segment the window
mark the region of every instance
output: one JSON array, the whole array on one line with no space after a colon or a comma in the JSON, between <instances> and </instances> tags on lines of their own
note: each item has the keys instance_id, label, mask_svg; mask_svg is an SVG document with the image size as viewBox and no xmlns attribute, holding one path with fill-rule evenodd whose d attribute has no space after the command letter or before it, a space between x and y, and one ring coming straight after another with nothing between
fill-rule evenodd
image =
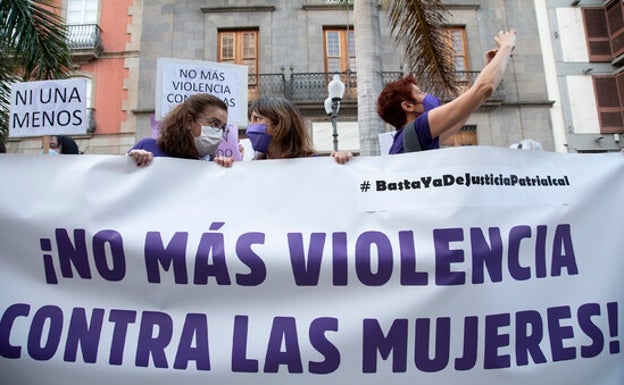
<instances>
[{"instance_id":1,"label":"window","mask_svg":"<svg viewBox=\"0 0 624 385\"><path fill-rule=\"evenodd\" d=\"M591 7L583 8L582 12L585 28L589 57L591 62L609 62L620 55L624 54L624 4L619 0L614 0L609 2L603 7Z\"/></svg>"},{"instance_id":2,"label":"window","mask_svg":"<svg viewBox=\"0 0 624 385\"><path fill-rule=\"evenodd\" d=\"M470 67L468 58L465 29L462 27L449 27L444 29L447 34L448 42L452 47L453 53L452 62L453 60L457 78L463 85L468 86L469 78L468 72L470 71Z\"/></svg>"},{"instance_id":3,"label":"window","mask_svg":"<svg viewBox=\"0 0 624 385\"><path fill-rule=\"evenodd\" d=\"M466 125L461 127L459 131L454 134L441 143L441 147L466 146L473 145L477 145L476 125Z\"/></svg>"},{"instance_id":4,"label":"window","mask_svg":"<svg viewBox=\"0 0 624 385\"><path fill-rule=\"evenodd\" d=\"M447 35L448 43L452 46L453 55L452 59L456 73L456 80L459 82L458 87L461 94L472 85L472 80L470 74L470 67L468 55L466 33L464 27L446 27L445 31ZM458 146L477 145L476 125L465 125L457 132L441 143L441 146L446 147Z\"/></svg>"},{"instance_id":5,"label":"window","mask_svg":"<svg viewBox=\"0 0 624 385\"><path fill-rule=\"evenodd\" d=\"M87 49L100 48L98 18L99 0L67 0L67 7L66 23L68 27L67 34L67 42L70 49Z\"/></svg>"},{"instance_id":6,"label":"window","mask_svg":"<svg viewBox=\"0 0 624 385\"><path fill-rule=\"evenodd\" d=\"M237 31L219 31L218 36L218 61L226 63L244 65L248 66L248 96L249 100L254 100L259 96L258 67L258 30L239 30Z\"/></svg>"},{"instance_id":7,"label":"window","mask_svg":"<svg viewBox=\"0 0 624 385\"><path fill-rule=\"evenodd\" d=\"M98 18L98 12L99 0L67 0L67 10L66 25L73 25L97 24Z\"/></svg>"},{"instance_id":8,"label":"window","mask_svg":"<svg viewBox=\"0 0 624 385\"><path fill-rule=\"evenodd\" d=\"M346 75L340 77L345 84L345 98L349 98L353 99L357 98L357 82L356 77L350 75L351 72L356 73L356 67L354 33L353 28L325 28L324 32L325 64L325 72L330 74L350 72ZM326 76L326 82L331 81L331 76Z\"/></svg>"},{"instance_id":9,"label":"window","mask_svg":"<svg viewBox=\"0 0 624 385\"><path fill-rule=\"evenodd\" d=\"M325 29L324 33L325 37L325 68L327 73L331 73L344 72L348 70L355 72L356 70L355 52L354 31L350 29L341 28L343 29Z\"/></svg>"},{"instance_id":10,"label":"window","mask_svg":"<svg viewBox=\"0 0 624 385\"><path fill-rule=\"evenodd\" d=\"M606 11L612 53L613 59L624 53L624 4L620 0L616 0L606 5Z\"/></svg>"},{"instance_id":11,"label":"window","mask_svg":"<svg viewBox=\"0 0 624 385\"><path fill-rule=\"evenodd\" d=\"M469 67L467 55L466 50L466 41L465 30L462 28L451 28L447 30L448 32L450 41L453 48L453 61L456 71L468 71Z\"/></svg>"},{"instance_id":12,"label":"window","mask_svg":"<svg viewBox=\"0 0 624 385\"><path fill-rule=\"evenodd\" d=\"M600 132L604 134L613 133L624 133L624 72L614 76L594 76L593 79L596 96L596 101L598 109L600 128Z\"/></svg>"},{"instance_id":13,"label":"window","mask_svg":"<svg viewBox=\"0 0 624 385\"><path fill-rule=\"evenodd\" d=\"M93 94L93 83L92 79L85 77L86 83L86 96L87 118L88 119L87 126L87 133L93 133L96 129L95 115L95 111L92 94Z\"/></svg>"}]
</instances>

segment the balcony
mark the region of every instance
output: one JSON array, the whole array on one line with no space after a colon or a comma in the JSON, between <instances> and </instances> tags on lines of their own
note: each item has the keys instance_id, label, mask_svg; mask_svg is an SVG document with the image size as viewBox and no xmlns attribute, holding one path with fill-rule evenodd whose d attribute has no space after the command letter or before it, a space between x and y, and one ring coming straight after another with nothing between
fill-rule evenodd
<instances>
[{"instance_id":1,"label":"balcony","mask_svg":"<svg viewBox=\"0 0 624 385\"><path fill-rule=\"evenodd\" d=\"M248 99L252 101L261 96L273 96L287 98L298 104L322 104L327 96L327 85L336 73L291 73L289 80L282 72L281 74L267 74L249 75ZM357 101L357 72L347 71L338 74L345 87L344 101ZM479 72L473 71L456 72L456 77L461 93L474 84ZM492 107L501 104L505 99L505 83L501 83L486 103L486 106ZM382 78L383 84L398 80L405 75L401 72L382 72ZM449 93L444 95L435 95L445 102L453 99ZM425 84L421 86L424 90L428 88Z\"/></svg>"},{"instance_id":2,"label":"balcony","mask_svg":"<svg viewBox=\"0 0 624 385\"><path fill-rule=\"evenodd\" d=\"M98 58L103 51L101 36L102 29L96 24L86 24L84 25L67 25L67 44L69 49L70 49L73 61L79 63L84 63Z\"/></svg>"},{"instance_id":3,"label":"balcony","mask_svg":"<svg viewBox=\"0 0 624 385\"><path fill-rule=\"evenodd\" d=\"M284 98L286 95L285 91L286 89L286 82L284 73L278 74L252 74L248 75L248 98L250 101L265 96L276 96Z\"/></svg>"},{"instance_id":4,"label":"balcony","mask_svg":"<svg viewBox=\"0 0 624 385\"><path fill-rule=\"evenodd\" d=\"M476 71L455 71L456 82L458 86L458 93L461 94L473 85L480 72ZM501 81L494 92L487 101L486 104L491 106L500 104L506 99L506 93L504 81ZM449 92L441 95L436 95L442 100L446 102L455 98ZM426 90L426 86L421 87Z\"/></svg>"},{"instance_id":5,"label":"balcony","mask_svg":"<svg viewBox=\"0 0 624 385\"><path fill-rule=\"evenodd\" d=\"M304 103L309 102L323 102L327 95L327 85L337 73L294 73L291 75L292 101L296 103L300 102ZM347 71L342 73L338 73L340 79L345 85L345 92L343 100L357 100L357 72ZM403 72L383 72L382 76L384 84L400 79L403 75Z\"/></svg>"}]
</instances>

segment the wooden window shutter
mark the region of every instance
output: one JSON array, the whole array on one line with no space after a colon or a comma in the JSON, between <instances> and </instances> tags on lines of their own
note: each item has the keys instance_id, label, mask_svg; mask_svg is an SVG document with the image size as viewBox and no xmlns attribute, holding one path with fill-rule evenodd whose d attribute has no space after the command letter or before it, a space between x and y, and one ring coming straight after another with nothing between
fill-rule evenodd
<instances>
[{"instance_id":1,"label":"wooden window shutter","mask_svg":"<svg viewBox=\"0 0 624 385\"><path fill-rule=\"evenodd\" d=\"M606 10L611 43L612 57L615 58L624 53L624 4L619 0L607 5Z\"/></svg>"},{"instance_id":2,"label":"wooden window shutter","mask_svg":"<svg viewBox=\"0 0 624 385\"><path fill-rule=\"evenodd\" d=\"M443 142L440 144L444 147L469 146L472 145L477 145L477 125L464 125L460 130L449 137Z\"/></svg>"},{"instance_id":3,"label":"wooden window shutter","mask_svg":"<svg viewBox=\"0 0 624 385\"><path fill-rule=\"evenodd\" d=\"M608 27L607 26L607 17L604 8L582 8L583 20L584 20L586 35L589 57L590 61L595 62L610 62L613 57L611 50Z\"/></svg>"},{"instance_id":4,"label":"wooden window shutter","mask_svg":"<svg viewBox=\"0 0 624 385\"><path fill-rule=\"evenodd\" d=\"M593 77L596 95L600 127L600 132L604 134L617 133L624 133L624 72L616 76L597 76Z\"/></svg>"}]
</instances>

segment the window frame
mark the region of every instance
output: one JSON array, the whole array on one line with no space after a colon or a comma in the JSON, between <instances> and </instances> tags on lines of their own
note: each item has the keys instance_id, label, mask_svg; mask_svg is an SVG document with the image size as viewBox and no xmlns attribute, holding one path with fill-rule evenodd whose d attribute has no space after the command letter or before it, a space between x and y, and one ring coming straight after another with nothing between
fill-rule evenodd
<instances>
[{"instance_id":1,"label":"window frame","mask_svg":"<svg viewBox=\"0 0 624 385\"><path fill-rule=\"evenodd\" d=\"M449 137L444 141L440 143L441 147L451 147L470 146L474 146L478 144L477 135L477 125L463 125L459 130Z\"/></svg>"},{"instance_id":2,"label":"window frame","mask_svg":"<svg viewBox=\"0 0 624 385\"><path fill-rule=\"evenodd\" d=\"M624 53L624 4L619 0L614 0L602 6L583 7L581 10L585 32L588 56L590 62L609 62L613 60Z\"/></svg>"},{"instance_id":3,"label":"window frame","mask_svg":"<svg viewBox=\"0 0 624 385\"><path fill-rule=\"evenodd\" d=\"M248 68L248 96L249 100L254 100L259 94L259 76L260 72L259 65L259 28L243 28L239 29L228 29L218 30L217 37L217 62L241 65L246 65ZM232 38L232 57L224 58L224 39L230 35ZM250 46L246 45L246 35L253 35L253 53L250 57L246 51ZM253 62L253 66L249 66L249 62Z\"/></svg>"},{"instance_id":4,"label":"window frame","mask_svg":"<svg viewBox=\"0 0 624 385\"><path fill-rule=\"evenodd\" d=\"M467 34L464 26L449 26L444 28L445 32L447 35L447 43L452 47L453 53L452 61L454 65L456 71L458 71L455 65L456 61L456 58L462 58L464 65L464 69L460 71L463 71L467 73L471 71L468 49ZM462 54L458 54L457 50L452 37L452 32L459 32L461 39L461 48Z\"/></svg>"},{"instance_id":5,"label":"window frame","mask_svg":"<svg viewBox=\"0 0 624 385\"><path fill-rule=\"evenodd\" d=\"M65 14L66 18L66 25L81 25L98 24L100 8L100 0L68 0ZM89 9L88 5L95 5L95 9ZM89 17L87 11L91 16Z\"/></svg>"},{"instance_id":6,"label":"window frame","mask_svg":"<svg viewBox=\"0 0 624 385\"><path fill-rule=\"evenodd\" d=\"M344 73L348 71L352 72L356 72L356 56L354 39L355 39L353 27L349 26L335 27L337 26L325 26L323 29L323 45L324 67L326 73ZM328 35L331 33L338 33L338 55L329 56L329 50L330 48ZM329 61L332 58L338 58L340 65L339 71L330 68Z\"/></svg>"},{"instance_id":7,"label":"window frame","mask_svg":"<svg viewBox=\"0 0 624 385\"><path fill-rule=\"evenodd\" d=\"M624 133L624 71L616 75L600 75L592 76L592 80L594 88L596 104L599 119L600 133L603 134Z\"/></svg>"}]
</instances>

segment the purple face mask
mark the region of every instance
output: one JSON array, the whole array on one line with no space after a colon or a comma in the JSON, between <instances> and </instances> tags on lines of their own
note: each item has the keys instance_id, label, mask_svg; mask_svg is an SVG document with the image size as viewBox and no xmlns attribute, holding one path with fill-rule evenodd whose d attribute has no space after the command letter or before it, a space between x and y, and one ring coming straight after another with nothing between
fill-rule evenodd
<instances>
[{"instance_id":1,"label":"purple face mask","mask_svg":"<svg viewBox=\"0 0 624 385\"><path fill-rule=\"evenodd\" d=\"M441 105L441 100L436 97L430 94L426 94L426 95L423 100L423 106L425 111L428 111Z\"/></svg>"},{"instance_id":2,"label":"purple face mask","mask_svg":"<svg viewBox=\"0 0 624 385\"><path fill-rule=\"evenodd\" d=\"M273 136L266 134L267 124L250 124L246 130L246 134L250 141L254 150L254 151L264 153L268 152L269 144Z\"/></svg>"}]
</instances>

